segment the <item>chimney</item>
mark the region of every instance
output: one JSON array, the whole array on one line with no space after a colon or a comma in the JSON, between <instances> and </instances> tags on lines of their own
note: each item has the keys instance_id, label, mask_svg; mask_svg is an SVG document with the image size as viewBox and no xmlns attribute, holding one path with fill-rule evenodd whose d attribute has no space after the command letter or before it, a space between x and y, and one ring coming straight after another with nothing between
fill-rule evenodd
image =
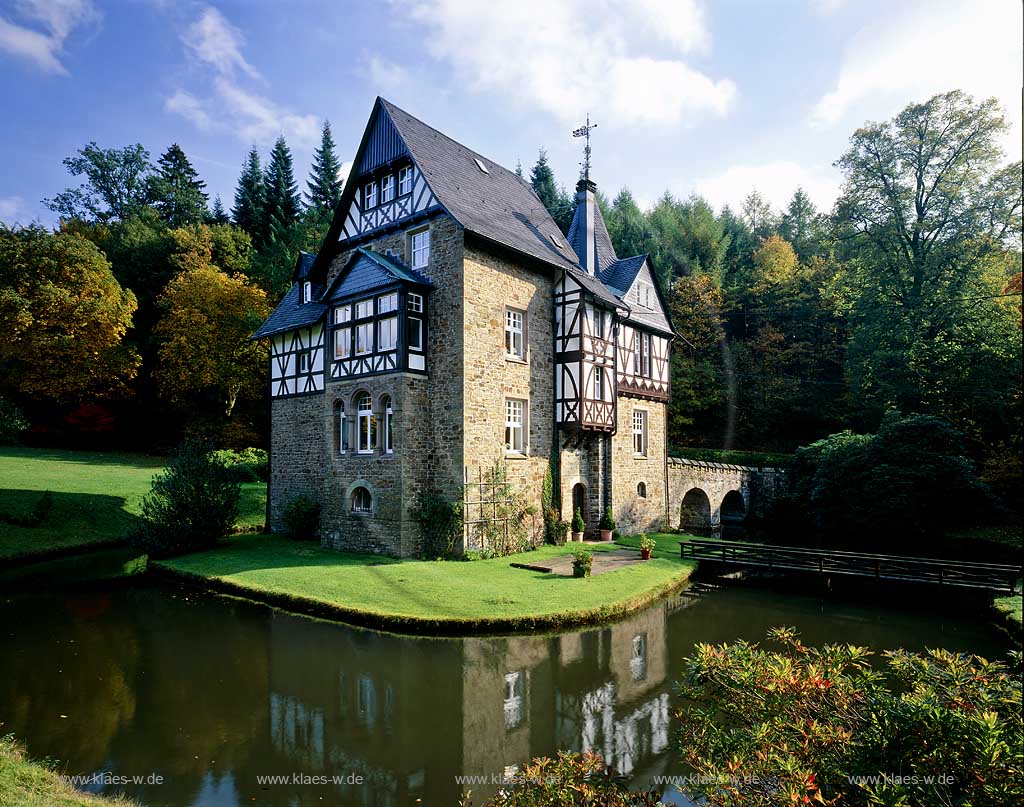
<instances>
[{"instance_id":1,"label":"chimney","mask_svg":"<svg viewBox=\"0 0 1024 807\"><path fill-rule=\"evenodd\" d=\"M595 226L595 217L599 215L597 211L596 184L587 178L579 179L576 188L577 192L576 197L578 214L584 216L577 226L586 228L582 234L585 238L584 248L578 252L581 264L588 274L595 275L596 271Z\"/></svg>"}]
</instances>

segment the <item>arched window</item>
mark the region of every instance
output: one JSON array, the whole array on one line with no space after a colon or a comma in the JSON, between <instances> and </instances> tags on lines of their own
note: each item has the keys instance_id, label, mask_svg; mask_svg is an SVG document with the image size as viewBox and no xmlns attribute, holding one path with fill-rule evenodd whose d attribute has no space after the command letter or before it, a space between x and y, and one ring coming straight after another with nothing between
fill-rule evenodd
<instances>
[{"instance_id":1,"label":"arched window","mask_svg":"<svg viewBox=\"0 0 1024 807\"><path fill-rule=\"evenodd\" d=\"M372 406L372 400L369 394L363 393L357 400L358 431L357 440L357 451L362 454L372 453L377 442L377 420L373 413Z\"/></svg>"},{"instance_id":2,"label":"arched window","mask_svg":"<svg viewBox=\"0 0 1024 807\"><path fill-rule=\"evenodd\" d=\"M385 453L390 454L394 452L393 435L393 416L392 401L390 396L386 395L381 400L381 405L384 415L384 445Z\"/></svg>"},{"instance_id":3,"label":"arched window","mask_svg":"<svg viewBox=\"0 0 1024 807\"><path fill-rule=\"evenodd\" d=\"M345 405L343 401L336 402L336 421L338 445L338 451L343 454L347 452L349 447L349 436L348 421L345 409Z\"/></svg>"},{"instance_id":4,"label":"arched window","mask_svg":"<svg viewBox=\"0 0 1024 807\"><path fill-rule=\"evenodd\" d=\"M643 498L647 498L647 490L645 482L640 481L637 486L637 493L638 497Z\"/></svg>"},{"instance_id":5,"label":"arched window","mask_svg":"<svg viewBox=\"0 0 1024 807\"><path fill-rule=\"evenodd\" d=\"M373 511L373 506L372 495L367 488L360 486L353 490L351 502L351 512L359 514L371 514Z\"/></svg>"}]
</instances>

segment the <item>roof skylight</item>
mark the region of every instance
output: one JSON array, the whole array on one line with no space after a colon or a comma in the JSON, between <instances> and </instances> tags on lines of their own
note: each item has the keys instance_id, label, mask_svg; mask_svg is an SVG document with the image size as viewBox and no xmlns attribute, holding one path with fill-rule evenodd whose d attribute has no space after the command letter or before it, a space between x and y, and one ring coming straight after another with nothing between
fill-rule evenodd
<instances>
[{"instance_id":1,"label":"roof skylight","mask_svg":"<svg viewBox=\"0 0 1024 807\"><path fill-rule=\"evenodd\" d=\"M489 171L485 164L478 158L474 157L474 161L481 172L489 174Z\"/></svg>"}]
</instances>

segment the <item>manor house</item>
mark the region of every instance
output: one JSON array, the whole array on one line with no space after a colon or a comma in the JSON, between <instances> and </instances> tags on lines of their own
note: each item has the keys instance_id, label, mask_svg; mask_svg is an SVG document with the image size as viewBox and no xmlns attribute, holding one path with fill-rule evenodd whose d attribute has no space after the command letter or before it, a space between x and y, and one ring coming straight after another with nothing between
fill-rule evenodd
<instances>
[{"instance_id":1,"label":"manor house","mask_svg":"<svg viewBox=\"0 0 1024 807\"><path fill-rule=\"evenodd\" d=\"M269 492L272 528L280 530L286 505L301 494L320 502L323 543L336 548L413 556L421 544L414 511L421 492L461 500L464 484L501 460L511 484L539 509L545 470L553 470L555 504L567 520L579 506L592 536L606 505L611 507L621 531L647 530L668 513L666 424L672 332L665 301L646 255L616 256L588 172L577 186L575 215L566 238L527 181L380 98L376 99L330 228L317 254L300 254L292 288L254 336L270 343L271 463Z\"/></svg>"}]
</instances>

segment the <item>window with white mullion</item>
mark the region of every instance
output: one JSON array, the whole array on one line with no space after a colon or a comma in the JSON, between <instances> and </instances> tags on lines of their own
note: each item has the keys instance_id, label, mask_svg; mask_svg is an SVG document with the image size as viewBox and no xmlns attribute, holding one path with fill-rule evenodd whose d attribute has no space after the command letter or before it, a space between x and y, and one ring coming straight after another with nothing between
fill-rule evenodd
<instances>
[{"instance_id":1,"label":"window with white mullion","mask_svg":"<svg viewBox=\"0 0 1024 807\"><path fill-rule=\"evenodd\" d=\"M525 319L524 312L512 309L506 309L505 324L505 349L507 357L521 360L525 359Z\"/></svg>"},{"instance_id":2,"label":"window with white mullion","mask_svg":"<svg viewBox=\"0 0 1024 807\"><path fill-rule=\"evenodd\" d=\"M505 428L505 445L507 453L516 454L526 454L526 425L525 421L526 407L526 401L519 399L506 399L505 404L506 415Z\"/></svg>"},{"instance_id":3,"label":"window with white mullion","mask_svg":"<svg viewBox=\"0 0 1024 807\"><path fill-rule=\"evenodd\" d=\"M385 396L381 404L384 414L384 447L385 453L390 454L394 453L393 434L393 410L390 396Z\"/></svg>"},{"instance_id":4,"label":"window with white mullion","mask_svg":"<svg viewBox=\"0 0 1024 807\"><path fill-rule=\"evenodd\" d=\"M600 401L604 401L604 368L601 366L594 366L593 387L593 395L595 400Z\"/></svg>"},{"instance_id":5,"label":"window with white mullion","mask_svg":"<svg viewBox=\"0 0 1024 807\"><path fill-rule=\"evenodd\" d=\"M397 346L398 328L398 321L397 317L389 317L378 321L377 351L382 352L394 350Z\"/></svg>"},{"instance_id":6,"label":"window with white mullion","mask_svg":"<svg viewBox=\"0 0 1024 807\"><path fill-rule=\"evenodd\" d=\"M357 451L361 454L373 453L377 440L377 420L372 409L372 400L368 394L363 394L358 401L358 428Z\"/></svg>"},{"instance_id":7,"label":"window with white mullion","mask_svg":"<svg viewBox=\"0 0 1024 807\"><path fill-rule=\"evenodd\" d=\"M639 456L647 456L647 449L648 445L647 434L648 429L647 418L647 412L644 410L634 410L632 417L632 424L634 455Z\"/></svg>"},{"instance_id":8,"label":"window with white mullion","mask_svg":"<svg viewBox=\"0 0 1024 807\"><path fill-rule=\"evenodd\" d=\"M411 247L412 267L416 269L425 268L429 264L430 248L430 234L429 230L422 230L411 235Z\"/></svg>"},{"instance_id":9,"label":"window with white mullion","mask_svg":"<svg viewBox=\"0 0 1024 807\"><path fill-rule=\"evenodd\" d=\"M398 188L398 192L401 197L412 192L412 170L411 166L406 166L399 170Z\"/></svg>"},{"instance_id":10,"label":"window with white mullion","mask_svg":"<svg viewBox=\"0 0 1024 807\"><path fill-rule=\"evenodd\" d=\"M364 209L371 209L377 205L377 186L376 182L370 182L365 185L364 194Z\"/></svg>"},{"instance_id":11,"label":"window with white mullion","mask_svg":"<svg viewBox=\"0 0 1024 807\"><path fill-rule=\"evenodd\" d=\"M392 201L395 196L395 179L394 175L387 175L381 179L380 183L381 199L382 204Z\"/></svg>"}]
</instances>

